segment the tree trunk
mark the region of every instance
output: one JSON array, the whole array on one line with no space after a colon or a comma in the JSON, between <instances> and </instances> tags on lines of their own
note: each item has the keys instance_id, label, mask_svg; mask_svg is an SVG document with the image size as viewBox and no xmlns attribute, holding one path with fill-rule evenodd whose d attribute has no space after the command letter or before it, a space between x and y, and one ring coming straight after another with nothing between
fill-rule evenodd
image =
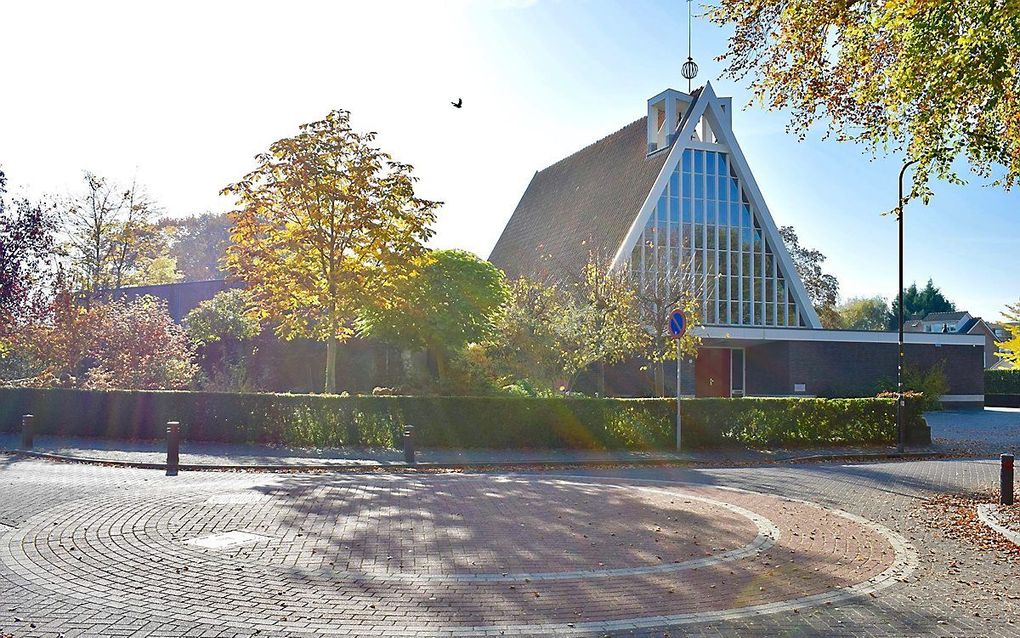
<instances>
[{"instance_id":1,"label":"tree trunk","mask_svg":"<svg viewBox=\"0 0 1020 638\"><path fill-rule=\"evenodd\" d=\"M327 394L336 394L336 354L338 342L335 336L330 336L326 343L326 356L325 383L324 392Z\"/></svg>"},{"instance_id":2,"label":"tree trunk","mask_svg":"<svg viewBox=\"0 0 1020 638\"><path fill-rule=\"evenodd\" d=\"M432 355L436 365L437 381L441 384L446 380L448 372L448 360L446 352L441 348L431 348Z\"/></svg>"},{"instance_id":3,"label":"tree trunk","mask_svg":"<svg viewBox=\"0 0 1020 638\"><path fill-rule=\"evenodd\" d=\"M605 397L606 393L606 387L605 370L606 366L604 361L599 362L598 385L598 391L600 396Z\"/></svg>"},{"instance_id":4,"label":"tree trunk","mask_svg":"<svg viewBox=\"0 0 1020 638\"><path fill-rule=\"evenodd\" d=\"M655 396L660 397L665 396L665 373L664 362L659 361L654 363L653 369L654 385L654 390Z\"/></svg>"}]
</instances>

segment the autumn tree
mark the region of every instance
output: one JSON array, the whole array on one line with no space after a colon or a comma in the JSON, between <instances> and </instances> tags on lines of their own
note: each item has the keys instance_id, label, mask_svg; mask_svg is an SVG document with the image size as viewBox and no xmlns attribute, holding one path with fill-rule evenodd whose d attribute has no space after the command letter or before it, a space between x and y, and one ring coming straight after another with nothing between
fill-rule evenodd
<instances>
[{"instance_id":1,"label":"autumn tree","mask_svg":"<svg viewBox=\"0 0 1020 638\"><path fill-rule=\"evenodd\" d=\"M779 228L779 233L785 244L798 274L806 289L809 298L824 327L831 328L840 328L840 321L836 309L839 296L839 282L835 276L823 271L822 266L827 257L819 251L802 246L795 230L792 226L784 226Z\"/></svg>"},{"instance_id":2,"label":"autumn tree","mask_svg":"<svg viewBox=\"0 0 1020 638\"><path fill-rule=\"evenodd\" d=\"M621 362L643 350L648 337L642 326L639 306L636 293L626 272L610 268L610 260L601 251L592 251L578 278L565 287L570 299L563 311L565 325L560 328L560 342L563 354L564 371L571 381L581 372L593 366L597 368L597 384L600 395L605 393L605 371L607 366Z\"/></svg>"},{"instance_id":3,"label":"autumn tree","mask_svg":"<svg viewBox=\"0 0 1020 638\"><path fill-rule=\"evenodd\" d=\"M645 341L645 356L652 368L656 396L665 396L665 380L664 363L677 360L677 344L669 330L670 313L676 309L683 310L688 321L688 331L679 343L681 357L696 355L700 339L690 330L699 324L704 303L701 276L695 273L693 268L668 269L643 285L636 281L638 303L641 323L649 336Z\"/></svg>"},{"instance_id":4,"label":"autumn tree","mask_svg":"<svg viewBox=\"0 0 1020 638\"><path fill-rule=\"evenodd\" d=\"M1009 336L1005 340L997 343L1001 349L998 355L1000 359L1010 362L1014 368L1020 368L1020 300L1016 304L1008 305L1006 311L1003 312L1003 316L1008 323L1004 326Z\"/></svg>"},{"instance_id":5,"label":"autumn tree","mask_svg":"<svg viewBox=\"0 0 1020 638\"><path fill-rule=\"evenodd\" d=\"M46 315L20 328L13 338L13 346L31 361L35 378L22 381L36 385L60 385L89 388L162 389L181 389L189 387L197 371L194 361L194 347L184 330L173 322L163 301L153 297L130 299L96 300L88 306L77 304L70 293L63 291L56 295Z\"/></svg>"},{"instance_id":6,"label":"autumn tree","mask_svg":"<svg viewBox=\"0 0 1020 638\"><path fill-rule=\"evenodd\" d=\"M507 289L502 272L490 263L464 250L437 250L422 254L413 260L413 274L399 281L391 294L374 300L360 311L359 327L368 336L401 346L426 350L435 360L439 381L446 381L449 359L470 343L478 343L492 336L495 316L507 298Z\"/></svg>"},{"instance_id":7,"label":"autumn tree","mask_svg":"<svg viewBox=\"0 0 1020 638\"><path fill-rule=\"evenodd\" d=\"M20 198L8 202L5 175L0 170L0 341L17 321L25 319L44 302L47 293L44 283L54 264L55 234L57 230L56 218L51 207Z\"/></svg>"},{"instance_id":8,"label":"autumn tree","mask_svg":"<svg viewBox=\"0 0 1020 638\"><path fill-rule=\"evenodd\" d=\"M357 312L374 300L390 294L401 279L410 276L412 260L424 252L423 242L430 237L438 203L415 196L412 166L398 162L374 146L375 134L353 131L348 111L336 110L323 120L302 125L297 135L274 142L267 152L257 155L257 168L222 192L236 199L227 263L229 270L246 284L253 297L253 311L260 318L273 321L277 334L285 339L303 337L326 342L325 393L336 392L336 360L338 343L352 336Z\"/></svg>"},{"instance_id":9,"label":"autumn tree","mask_svg":"<svg viewBox=\"0 0 1020 638\"><path fill-rule=\"evenodd\" d=\"M791 112L790 128L803 138L815 123L825 121L835 138L863 143L871 152L890 153L919 160L914 179L914 195L929 196L927 184L931 175L955 181L954 158L966 156L974 173L990 177L996 164L1006 167L1000 182L1010 188L1020 175L1020 4L1013 0L929 0L924 2L772 0L721 0L708 14L714 22L734 28L727 51L722 57L731 78L748 79L757 99L771 109Z\"/></svg>"},{"instance_id":10,"label":"autumn tree","mask_svg":"<svg viewBox=\"0 0 1020 638\"><path fill-rule=\"evenodd\" d=\"M904 316L906 320L912 317L922 318L931 312L951 312L956 311L956 305L946 297L930 278L924 288L918 288L916 282L904 290ZM887 327L891 330L898 330L899 302L898 296L893 300L887 319Z\"/></svg>"},{"instance_id":11,"label":"autumn tree","mask_svg":"<svg viewBox=\"0 0 1020 638\"><path fill-rule=\"evenodd\" d=\"M81 292L94 297L101 291L146 283L167 283L176 269L164 261L151 263L165 255L160 235L150 220L158 208L141 186L134 182L126 187L99 175L86 171L83 175L85 188L81 193L59 203L62 219L62 230L67 239L67 250L73 284ZM159 273L158 281L152 281L146 276L147 268L153 273Z\"/></svg>"},{"instance_id":12,"label":"autumn tree","mask_svg":"<svg viewBox=\"0 0 1020 638\"><path fill-rule=\"evenodd\" d=\"M95 315L94 322L95 329L89 351L90 357L96 364L87 371L84 386L94 388L169 389L183 389L189 387L198 369L194 362L194 347L184 329L172 321L164 301L153 297L141 297L133 300L119 299L90 307L88 312Z\"/></svg>"},{"instance_id":13,"label":"autumn tree","mask_svg":"<svg viewBox=\"0 0 1020 638\"><path fill-rule=\"evenodd\" d=\"M852 330L881 331L885 329L888 316L890 311L888 303L884 297L878 296L871 297L853 297L840 304L836 308L839 318L841 328Z\"/></svg>"},{"instance_id":14,"label":"autumn tree","mask_svg":"<svg viewBox=\"0 0 1020 638\"><path fill-rule=\"evenodd\" d=\"M522 277L510 282L507 298L496 317L493 334L486 344L489 355L498 371L509 382L525 381L548 390L557 390L565 386L564 373L564 349L561 345L561 337L567 328L564 324L565 310L570 303L563 289L553 284L547 285L534 279Z\"/></svg>"}]
</instances>

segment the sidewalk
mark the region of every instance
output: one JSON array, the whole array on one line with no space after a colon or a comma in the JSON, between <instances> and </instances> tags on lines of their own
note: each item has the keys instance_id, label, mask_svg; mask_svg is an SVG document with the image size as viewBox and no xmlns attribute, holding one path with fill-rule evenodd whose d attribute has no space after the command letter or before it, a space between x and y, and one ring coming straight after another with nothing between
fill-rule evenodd
<instances>
[{"instance_id":1,"label":"sidewalk","mask_svg":"<svg viewBox=\"0 0 1020 638\"><path fill-rule=\"evenodd\" d=\"M893 446L860 446L853 447L802 448L767 450L734 448L719 450L698 450L680 453L667 451L591 451L575 450L423 449L416 452L416 463L424 468L547 465L636 465L659 464L736 465L821 460L833 457L846 458L886 458L896 453ZM180 469L314 469L376 469L405 467L403 452L397 449L369 448L301 448L238 444L185 442L181 444ZM166 449L164 441L126 441L36 436L33 450L38 456L59 457L68 460L156 467L166 464ZM21 436L15 434L0 434L0 452L18 450ZM909 456L936 456L940 450L927 447L907 449Z\"/></svg>"}]
</instances>

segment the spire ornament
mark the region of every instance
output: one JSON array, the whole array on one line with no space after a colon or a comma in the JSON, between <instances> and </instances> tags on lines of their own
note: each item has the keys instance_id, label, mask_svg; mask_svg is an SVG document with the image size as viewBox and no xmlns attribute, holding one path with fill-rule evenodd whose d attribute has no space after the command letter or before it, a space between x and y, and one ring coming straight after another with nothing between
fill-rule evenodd
<instances>
[{"instance_id":1,"label":"spire ornament","mask_svg":"<svg viewBox=\"0 0 1020 638\"><path fill-rule=\"evenodd\" d=\"M691 27L692 20L691 15L692 11L691 8L692 0L687 0L688 6L688 56L687 61L683 63L681 70L682 76L688 80L688 94L692 89L692 79L696 77L698 72L698 66L692 58L691 49L692 34Z\"/></svg>"}]
</instances>

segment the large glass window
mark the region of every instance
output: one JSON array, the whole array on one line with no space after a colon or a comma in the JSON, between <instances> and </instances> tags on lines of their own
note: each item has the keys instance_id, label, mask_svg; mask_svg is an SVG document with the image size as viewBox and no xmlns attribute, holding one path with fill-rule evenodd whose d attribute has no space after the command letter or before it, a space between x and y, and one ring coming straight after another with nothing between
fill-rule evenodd
<instances>
[{"instance_id":1,"label":"large glass window","mask_svg":"<svg viewBox=\"0 0 1020 638\"><path fill-rule=\"evenodd\" d=\"M680 270L692 272L703 302L702 321L711 324L737 325L798 326L804 323L786 281L787 277L775 255L774 247L764 235L758 215L725 152L686 148L678 166L670 176L631 258L628 270L648 289L658 288L661 273Z\"/></svg>"}]
</instances>

